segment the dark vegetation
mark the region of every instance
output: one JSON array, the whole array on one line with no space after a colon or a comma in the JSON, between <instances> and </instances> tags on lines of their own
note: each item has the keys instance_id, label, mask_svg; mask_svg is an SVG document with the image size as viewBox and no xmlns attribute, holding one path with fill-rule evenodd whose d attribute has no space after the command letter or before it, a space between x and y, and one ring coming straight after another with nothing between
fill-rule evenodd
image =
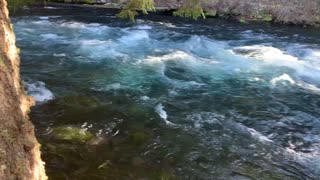
<instances>
[{"instance_id":1,"label":"dark vegetation","mask_svg":"<svg viewBox=\"0 0 320 180\"><path fill-rule=\"evenodd\" d=\"M240 1L232 0L9 0L9 7L14 10L16 7L31 3L35 1L44 1L66 3L89 4L106 4L107 6L111 4L116 4L116 7L123 9L118 15L119 17L126 18L133 20L136 15L140 12L147 14L148 11L155 11L155 9L160 8L175 9L173 15L194 18L192 19L204 18L207 16L232 17L237 18L240 22L245 23L249 21L272 21L280 23L293 24L313 25L320 24L320 0L238 0Z\"/></svg>"}]
</instances>

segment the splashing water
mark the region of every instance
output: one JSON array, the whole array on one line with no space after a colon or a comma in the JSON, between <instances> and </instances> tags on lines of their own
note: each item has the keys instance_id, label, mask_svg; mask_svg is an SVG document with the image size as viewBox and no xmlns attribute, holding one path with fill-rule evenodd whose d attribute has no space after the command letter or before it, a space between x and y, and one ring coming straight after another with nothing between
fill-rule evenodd
<instances>
[{"instance_id":1,"label":"splashing water","mask_svg":"<svg viewBox=\"0 0 320 180\"><path fill-rule=\"evenodd\" d=\"M26 82L25 84L28 94L34 97L36 102L44 102L50 100L52 100L54 97L53 93L45 87L45 83L40 81L36 81L38 82L30 83Z\"/></svg>"}]
</instances>

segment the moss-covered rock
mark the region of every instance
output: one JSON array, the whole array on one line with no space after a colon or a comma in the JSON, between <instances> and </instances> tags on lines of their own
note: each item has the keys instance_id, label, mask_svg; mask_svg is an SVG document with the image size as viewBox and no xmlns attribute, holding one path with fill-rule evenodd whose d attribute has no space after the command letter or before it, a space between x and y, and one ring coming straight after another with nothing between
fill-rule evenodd
<instances>
[{"instance_id":1,"label":"moss-covered rock","mask_svg":"<svg viewBox=\"0 0 320 180\"><path fill-rule=\"evenodd\" d=\"M90 133L90 132L80 128L68 126L69 127L58 127L53 129L51 133L55 139L65 140L77 142L86 142L90 140L95 137Z\"/></svg>"},{"instance_id":2,"label":"moss-covered rock","mask_svg":"<svg viewBox=\"0 0 320 180\"><path fill-rule=\"evenodd\" d=\"M67 96L69 97L64 97L63 100L64 101L63 103L65 107L66 108L70 108L79 110L81 109L85 110L89 110L95 108L99 106L99 104L96 100L91 98L87 96Z\"/></svg>"},{"instance_id":3,"label":"moss-covered rock","mask_svg":"<svg viewBox=\"0 0 320 180\"><path fill-rule=\"evenodd\" d=\"M150 135L144 132L136 132L130 135L130 139L132 142L133 143L136 145L141 145L148 141L151 137Z\"/></svg>"}]
</instances>

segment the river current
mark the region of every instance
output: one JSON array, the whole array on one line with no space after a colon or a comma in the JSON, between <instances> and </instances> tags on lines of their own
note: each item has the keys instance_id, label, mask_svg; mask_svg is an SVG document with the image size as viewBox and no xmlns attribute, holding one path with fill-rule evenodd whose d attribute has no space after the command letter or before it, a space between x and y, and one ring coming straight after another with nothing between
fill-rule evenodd
<instances>
[{"instance_id":1,"label":"river current","mask_svg":"<svg viewBox=\"0 0 320 180\"><path fill-rule=\"evenodd\" d=\"M320 175L320 34L318 29L262 24L242 24L213 19L195 21L162 15L154 15L139 17L134 23L116 18L113 11L102 9L85 9L53 7L31 9L12 19L17 38L17 45L21 51L21 71L27 92L38 102L31 112L31 119L35 125L38 138L42 146L42 155L46 165L47 173L50 179L232 179L238 180L265 179L319 179ZM72 135L66 136L55 134L60 127L59 133L68 132L83 135L91 134L91 139L78 139Z\"/></svg>"}]
</instances>

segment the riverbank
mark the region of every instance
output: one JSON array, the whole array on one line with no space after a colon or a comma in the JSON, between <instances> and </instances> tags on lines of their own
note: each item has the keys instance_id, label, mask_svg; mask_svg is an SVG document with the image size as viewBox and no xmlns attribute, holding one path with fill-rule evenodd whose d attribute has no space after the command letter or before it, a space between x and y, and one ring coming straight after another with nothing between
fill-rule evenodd
<instances>
[{"instance_id":1,"label":"riverbank","mask_svg":"<svg viewBox=\"0 0 320 180\"><path fill-rule=\"evenodd\" d=\"M259 21L273 22L285 24L308 25L318 26L320 23L320 6L318 2L313 0L308 0L303 2L289 1L290 2L282 1L261 1L257 2L252 0L240 1L242 2L227 0L222 1L210 1L202 2L201 6L207 17L216 17L228 19L237 19L241 23L247 23L253 21ZM62 6L85 7L103 8L112 9L123 9L126 4L127 0L117 1L110 1L106 0L100 1L79 1L75 2L71 1L64 1L64 2L57 0L57 2L48 2L48 6ZM156 11L169 11L173 12L185 6L185 2L173 0L171 1L155 0L155 7Z\"/></svg>"}]
</instances>

